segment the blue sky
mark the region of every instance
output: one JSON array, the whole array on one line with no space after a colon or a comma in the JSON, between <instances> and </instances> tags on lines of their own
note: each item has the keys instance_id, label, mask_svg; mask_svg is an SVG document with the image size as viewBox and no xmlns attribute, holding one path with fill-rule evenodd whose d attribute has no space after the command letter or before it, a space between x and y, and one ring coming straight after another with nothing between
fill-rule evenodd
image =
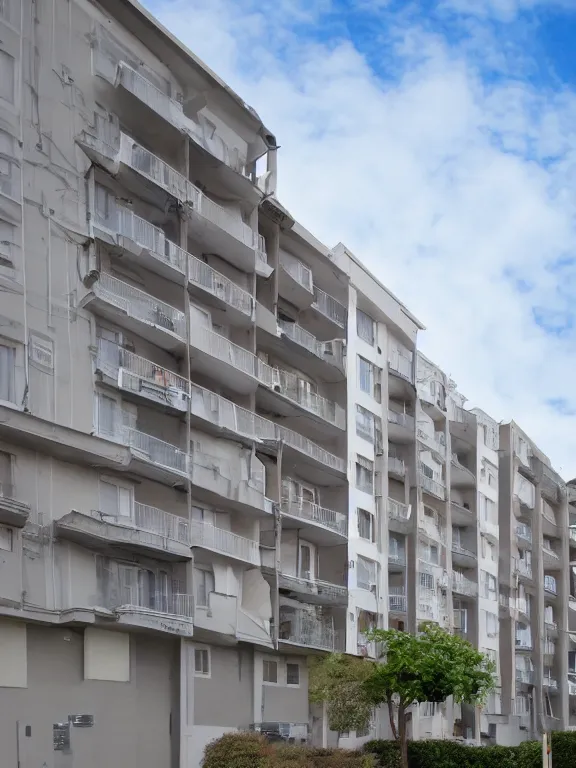
<instances>
[{"instance_id":1,"label":"blue sky","mask_svg":"<svg viewBox=\"0 0 576 768\"><path fill-rule=\"evenodd\" d=\"M499 420L515 419L550 457L566 479L576 475L576 56L576 2L570 0L169 0L146 0L146 5L259 113L279 140L279 197L300 221L330 247L342 240L427 325L419 346L452 376L472 406L479 406Z\"/></svg>"}]
</instances>

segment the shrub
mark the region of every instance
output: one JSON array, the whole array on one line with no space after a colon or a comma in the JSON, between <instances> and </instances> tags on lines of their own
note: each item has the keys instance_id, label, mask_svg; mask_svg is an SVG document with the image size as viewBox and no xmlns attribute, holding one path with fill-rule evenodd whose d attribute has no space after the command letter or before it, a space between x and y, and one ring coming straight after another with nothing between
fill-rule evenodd
<instances>
[{"instance_id":1,"label":"shrub","mask_svg":"<svg viewBox=\"0 0 576 768\"><path fill-rule=\"evenodd\" d=\"M558 731L552 733L551 743L553 763L553 768L576 768L576 732L572 731L562 732Z\"/></svg>"},{"instance_id":2,"label":"shrub","mask_svg":"<svg viewBox=\"0 0 576 768\"><path fill-rule=\"evenodd\" d=\"M224 735L206 746L204 754L203 768L269 768L265 761L272 753L271 746L262 735L254 733L240 733L232 732Z\"/></svg>"}]
</instances>

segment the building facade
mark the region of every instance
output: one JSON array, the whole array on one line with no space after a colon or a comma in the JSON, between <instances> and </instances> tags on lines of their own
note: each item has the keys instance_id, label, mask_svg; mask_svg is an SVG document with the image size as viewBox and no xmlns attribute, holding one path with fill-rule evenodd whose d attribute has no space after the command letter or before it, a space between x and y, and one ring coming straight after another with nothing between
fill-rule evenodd
<instances>
[{"instance_id":1,"label":"building facade","mask_svg":"<svg viewBox=\"0 0 576 768\"><path fill-rule=\"evenodd\" d=\"M277 198L277 143L258 115L134 0L4 0L0 7L0 728L4 759L25 768L96 768L109 762L131 768L197 768L206 742L229 730L252 728L322 744L357 745L370 736L387 736L387 719L377 715L368 733L330 734L323 711L308 708L308 658L334 650L376 658L366 633L374 627L414 630L428 619L469 639L498 662L498 690L482 712L452 705L419 707L412 714L411 735L514 742L548 724L571 725L575 669L568 631L575 586L569 572L568 505L576 502L540 453L513 424L501 428L481 410L468 410L450 378L416 350L421 323L341 244L330 250L295 220Z\"/></svg>"}]
</instances>

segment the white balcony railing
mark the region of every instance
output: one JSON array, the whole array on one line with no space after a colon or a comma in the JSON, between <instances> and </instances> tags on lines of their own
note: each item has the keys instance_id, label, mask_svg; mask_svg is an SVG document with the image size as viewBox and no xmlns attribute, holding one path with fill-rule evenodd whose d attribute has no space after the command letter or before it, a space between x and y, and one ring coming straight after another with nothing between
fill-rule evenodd
<instances>
[{"instance_id":1,"label":"white balcony railing","mask_svg":"<svg viewBox=\"0 0 576 768\"><path fill-rule=\"evenodd\" d=\"M523 669L517 668L515 671L515 678L517 682L527 684L532 684L534 680L534 672L527 669Z\"/></svg>"},{"instance_id":2,"label":"white balcony railing","mask_svg":"<svg viewBox=\"0 0 576 768\"><path fill-rule=\"evenodd\" d=\"M426 620L437 621L439 617L439 609L438 596L436 590L420 587L418 591L418 615Z\"/></svg>"},{"instance_id":3,"label":"white balcony railing","mask_svg":"<svg viewBox=\"0 0 576 768\"><path fill-rule=\"evenodd\" d=\"M235 283L197 258L188 254L189 262L189 280L248 317L252 317L255 305L253 297Z\"/></svg>"},{"instance_id":4,"label":"white balcony railing","mask_svg":"<svg viewBox=\"0 0 576 768\"><path fill-rule=\"evenodd\" d=\"M576 696L576 679L568 679L568 690L569 696Z\"/></svg>"},{"instance_id":5,"label":"white balcony railing","mask_svg":"<svg viewBox=\"0 0 576 768\"><path fill-rule=\"evenodd\" d=\"M530 602L527 598L523 597L516 597L516 609L520 612L529 617L531 612Z\"/></svg>"},{"instance_id":6,"label":"white balcony railing","mask_svg":"<svg viewBox=\"0 0 576 768\"><path fill-rule=\"evenodd\" d=\"M396 411L392 409L388 409L388 420L389 422L405 428L413 432L415 425L414 417L406 413Z\"/></svg>"},{"instance_id":7,"label":"white balcony railing","mask_svg":"<svg viewBox=\"0 0 576 768\"><path fill-rule=\"evenodd\" d=\"M173 445L157 438L131 428L122 426L118 429L122 442L127 445L142 459L156 465L183 475L187 475L187 453Z\"/></svg>"},{"instance_id":8,"label":"white balcony railing","mask_svg":"<svg viewBox=\"0 0 576 768\"><path fill-rule=\"evenodd\" d=\"M476 596L478 592L478 585L465 577L457 576L453 576L452 581L452 591L467 596Z\"/></svg>"},{"instance_id":9,"label":"white balcony railing","mask_svg":"<svg viewBox=\"0 0 576 768\"><path fill-rule=\"evenodd\" d=\"M292 373L268 365L260 360L258 364L259 372L259 378L262 384L278 392L312 413L342 429L346 427L346 412L341 406L309 390L309 383Z\"/></svg>"},{"instance_id":10,"label":"white balcony railing","mask_svg":"<svg viewBox=\"0 0 576 768\"><path fill-rule=\"evenodd\" d=\"M444 459L446 455L446 445L441 441L440 436L443 433L437 433L433 436L418 426L417 431L417 438L425 447L441 456Z\"/></svg>"},{"instance_id":11,"label":"white balcony railing","mask_svg":"<svg viewBox=\"0 0 576 768\"><path fill-rule=\"evenodd\" d=\"M446 490L444 484L432 478L420 471L419 474L419 480L423 489L440 499L444 500L446 495Z\"/></svg>"},{"instance_id":12,"label":"white balcony railing","mask_svg":"<svg viewBox=\"0 0 576 768\"><path fill-rule=\"evenodd\" d=\"M517 538L532 544L532 532L530 527L525 524L516 524L516 534Z\"/></svg>"},{"instance_id":13,"label":"white balcony railing","mask_svg":"<svg viewBox=\"0 0 576 768\"><path fill-rule=\"evenodd\" d=\"M318 357L324 359L324 343L319 341L315 336L307 331L296 323L286 321L279 319L277 322L280 329L286 336Z\"/></svg>"},{"instance_id":14,"label":"white balcony railing","mask_svg":"<svg viewBox=\"0 0 576 768\"><path fill-rule=\"evenodd\" d=\"M201 326L197 326L193 330L191 341L192 346L208 354L217 359L230 364L235 368L250 376L257 377L258 365L258 358L248 350L230 341L225 337L217 333L210 328Z\"/></svg>"},{"instance_id":15,"label":"white balcony railing","mask_svg":"<svg viewBox=\"0 0 576 768\"><path fill-rule=\"evenodd\" d=\"M455 542L452 542L451 549L453 554L461 555L473 559L477 559L477 554L471 550L468 549Z\"/></svg>"},{"instance_id":16,"label":"white balcony railing","mask_svg":"<svg viewBox=\"0 0 576 768\"><path fill-rule=\"evenodd\" d=\"M569 536L572 541L576 541L576 529L572 528L570 528L569 531Z\"/></svg>"},{"instance_id":17,"label":"white balcony railing","mask_svg":"<svg viewBox=\"0 0 576 768\"><path fill-rule=\"evenodd\" d=\"M144 323L160 328L183 339L186 337L186 321L184 313L144 292L118 279L107 273L102 273L95 285L96 292L99 297L122 310L129 316Z\"/></svg>"},{"instance_id":18,"label":"white balcony railing","mask_svg":"<svg viewBox=\"0 0 576 768\"><path fill-rule=\"evenodd\" d=\"M110 377L116 379L120 376L122 388L141 393L146 382L153 387L170 388L188 396L190 389L189 382L177 374L129 351L110 341L99 337L98 345L97 368Z\"/></svg>"},{"instance_id":19,"label":"white balcony railing","mask_svg":"<svg viewBox=\"0 0 576 768\"><path fill-rule=\"evenodd\" d=\"M556 644L551 640L545 640L543 647L543 653L545 656L552 657L555 655L556 649Z\"/></svg>"},{"instance_id":20,"label":"white balcony railing","mask_svg":"<svg viewBox=\"0 0 576 768\"><path fill-rule=\"evenodd\" d=\"M334 470L342 473L346 472L346 460L331 453L302 435L282 426L276 425L276 430L277 438L283 440L285 444L297 450Z\"/></svg>"},{"instance_id":21,"label":"white balcony railing","mask_svg":"<svg viewBox=\"0 0 576 768\"><path fill-rule=\"evenodd\" d=\"M198 520L191 520L191 526L192 546L198 546L226 555L230 556L251 564L259 566L261 561L259 543L228 531Z\"/></svg>"},{"instance_id":22,"label":"white balcony railing","mask_svg":"<svg viewBox=\"0 0 576 768\"><path fill-rule=\"evenodd\" d=\"M388 472L401 476L405 476L405 464L403 460L399 458L392 456L388 456Z\"/></svg>"},{"instance_id":23,"label":"white balcony railing","mask_svg":"<svg viewBox=\"0 0 576 768\"><path fill-rule=\"evenodd\" d=\"M516 630L515 640L515 644L516 648L527 650L532 649L532 641L531 632L528 630Z\"/></svg>"},{"instance_id":24,"label":"white balcony railing","mask_svg":"<svg viewBox=\"0 0 576 768\"><path fill-rule=\"evenodd\" d=\"M317 618L304 611L296 611L284 614L281 606L280 613L279 640L284 642L331 651L344 651L344 638L342 633L335 630L331 620Z\"/></svg>"},{"instance_id":25,"label":"white balcony railing","mask_svg":"<svg viewBox=\"0 0 576 768\"><path fill-rule=\"evenodd\" d=\"M298 577L290 574L281 573L280 578L280 587L302 594L307 594L313 596L321 596L330 602L338 603L343 601L347 602L348 591L347 587L339 585L319 579Z\"/></svg>"},{"instance_id":26,"label":"white balcony railing","mask_svg":"<svg viewBox=\"0 0 576 768\"><path fill-rule=\"evenodd\" d=\"M284 251L280 251L280 267L294 280L312 294L313 290L312 272L310 268L292 255Z\"/></svg>"},{"instance_id":27,"label":"white balcony railing","mask_svg":"<svg viewBox=\"0 0 576 768\"><path fill-rule=\"evenodd\" d=\"M283 499L281 507L283 513L292 516L318 524L335 531L344 537L347 533L347 517L343 514L330 509L325 508L301 498L297 500L290 500Z\"/></svg>"},{"instance_id":28,"label":"white balcony railing","mask_svg":"<svg viewBox=\"0 0 576 768\"><path fill-rule=\"evenodd\" d=\"M528 578L532 578L532 572L531 565L524 559L519 559L519 558L515 560L515 570L520 574Z\"/></svg>"},{"instance_id":29,"label":"white balcony railing","mask_svg":"<svg viewBox=\"0 0 576 768\"><path fill-rule=\"evenodd\" d=\"M544 676L543 679L543 687L554 691L558 689L558 685L557 680L553 678L548 676Z\"/></svg>"},{"instance_id":30,"label":"white balcony railing","mask_svg":"<svg viewBox=\"0 0 576 768\"><path fill-rule=\"evenodd\" d=\"M347 312L346 307L341 304L334 298L314 285L314 292L315 300L312 307L343 329L346 329L347 319Z\"/></svg>"},{"instance_id":31,"label":"white balcony railing","mask_svg":"<svg viewBox=\"0 0 576 768\"><path fill-rule=\"evenodd\" d=\"M106 218L102 219L98 212L95 213L95 223L110 228L115 218L117 227L117 234L127 238L148 251L161 261L184 273L186 269L186 263L185 252L171 250L169 243L163 231L146 220L138 216L129 209L119 205L116 209L116 217L108 210Z\"/></svg>"},{"instance_id":32,"label":"white balcony railing","mask_svg":"<svg viewBox=\"0 0 576 768\"><path fill-rule=\"evenodd\" d=\"M157 88L155 85L125 62L123 61L119 63L118 72L118 78L123 87L150 107L154 111L168 119L173 113L182 119L184 117L182 105Z\"/></svg>"},{"instance_id":33,"label":"white balcony railing","mask_svg":"<svg viewBox=\"0 0 576 768\"><path fill-rule=\"evenodd\" d=\"M410 519L411 511L410 505L405 504L393 499L389 498L388 497L387 502L388 518L405 522Z\"/></svg>"},{"instance_id":34,"label":"white balcony railing","mask_svg":"<svg viewBox=\"0 0 576 768\"><path fill-rule=\"evenodd\" d=\"M406 613L407 609L407 598L404 587L389 587L389 611Z\"/></svg>"},{"instance_id":35,"label":"white balcony railing","mask_svg":"<svg viewBox=\"0 0 576 768\"><path fill-rule=\"evenodd\" d=\"M552 594L557 594L557 585L556 578L552 576L545 575L544 580L544 590Z\"/></svg>"},{"instance_id":36,"label":"white balcony railing","mask_svg":"<svg viewBox=\"0 0 576 768\"><path fill-rule=\"evenodd\" d=\"M388 360L389 368L399 374L408 381L412 381L412 361L403 355L395 354Z\"/></svg>"},{"instance_id":37,"label":"white balcony railing","mask_svg":"<svg viewBox=\"0 0 576 768\"><path fill-rule=\"evenodd\" d=\"M134 524L136 528L145 531L156 534L164 538L171 540L190 546L190 533L188 520L160 509L140 503L134 502Z\"/></svg>"}]
</instances>

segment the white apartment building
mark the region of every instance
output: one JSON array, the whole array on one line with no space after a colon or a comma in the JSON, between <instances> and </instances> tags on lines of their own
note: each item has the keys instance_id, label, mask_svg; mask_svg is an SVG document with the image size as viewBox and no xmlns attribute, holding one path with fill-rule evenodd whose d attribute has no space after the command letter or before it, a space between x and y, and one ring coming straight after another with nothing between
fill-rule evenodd
<instances>
[{"instance_id":1,"label":"white apartment building","mask_svg":"<svg viewBox=\"0 0 576 768\"><path fill-rule=\"evenodd\" d=\"M128 768L198 768L205 743L229 730L255 728L291 738L352 746L387 733L387 719L377 715L368 733L332 734L322 711L309 710L307 657L335 650L375 658L365 633L372 627L415 629L424 619L462 634L498 661L502 689L481 713L450 705L421 707L412 714L412 735L515 741L530 733L511 703L520 679L509 670L533 671L514 638L526 637L526 610L518 620L498 581L519 611L534 594L533 632L546 625L546 638L534 646L534 668L548 697L544 714L568 725L569 671L576 672L567 644L569 577L567 499L552 471L538 483L509 447L511 438L480 410L467 411L451 380L417 351L418 320L341 244L330 250L298 224L277 198L277 144L254 111L134 0L3 0L0 11L0 729L4 759L25 768L91 768L107 761ZM505 568L517 530L510 525L532 476L533 507L542 510L541 547L538 596L525 579L527 555L514 554L519 583Z\"/></svg>"}]
</instances>

